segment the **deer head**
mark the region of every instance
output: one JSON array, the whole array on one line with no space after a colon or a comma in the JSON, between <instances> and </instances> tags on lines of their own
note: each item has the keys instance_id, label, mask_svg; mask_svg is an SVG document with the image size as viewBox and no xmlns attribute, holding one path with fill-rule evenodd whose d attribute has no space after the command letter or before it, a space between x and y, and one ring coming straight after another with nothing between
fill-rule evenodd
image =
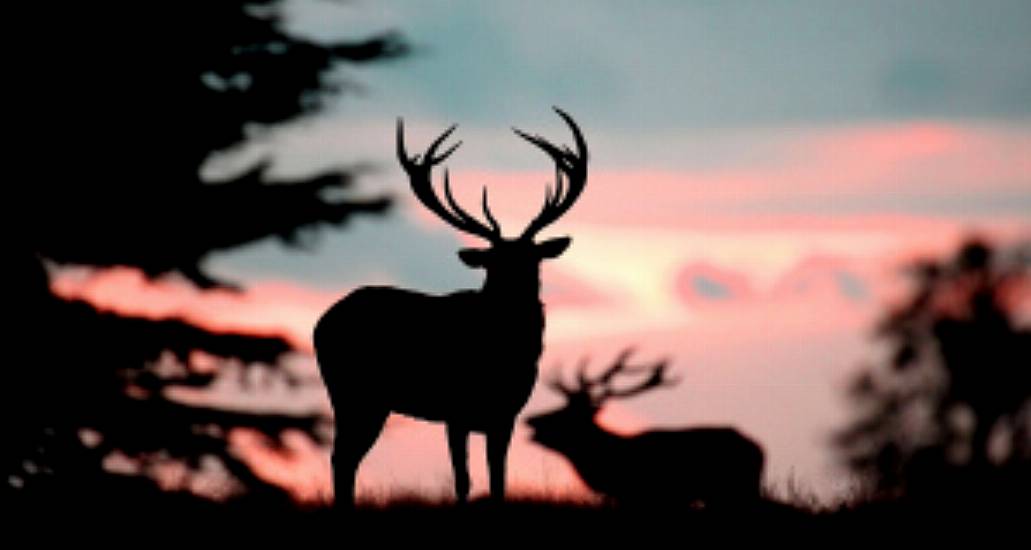
<instances>
[{"instance_id":1,"label":"deer head","mask_svg":"<svg viewBox=\"0 0 1031 550\"><path fill-rule=\"evenodd\" d=\"M441 219L458 230L485 239L490 245L486 248L467 248L458 252L461 261L471 268L484 268L487 273L484 292L502 292L508 296L539 292L539 265L542 260L559 257L571 243L571 237L562 237L536 242L535 238L542 229L559 219L578 199L586 184L588 151L585 139L573 119L561 109L554 109L572 130L576 146L575 152L566 146L559 147L539 136L514 129L516 134L542 150L554 161L556 173L554 186L547 187L544 203L539 213L516 239L503 238L500 226L490 211L486 187L483 192L481 206L486 222L481 221L458 205L452 194L448 173L445 167L443 179L444 203L440 199L432 186L431 169L446 160L462 143L457 143L438 155L437 150L456 128L455 124L443 132L422 155L409 156L405 148L403 122L399 118L397 130L397 153L399 161L408 176L412 190L421 203Z\"/></svg>"},{"instance_id":2,"label":"deer head","mask_svg":"<svg viewBox=\"0 0 1031 550\"><path fill-rule=\"evenodd\" d=\"M558 409L529 418L526 423L534 429L533 440L547 447L561 451L590 429L596 426L595 418L606 401L634 396L654 388L674 385L678 381L667 377L668 361L664 360L651 365L629 366L627 362L632 352L628 350L622 353L609 368L600 375L593 378L587 376L587 361L580 362L576 384L568 386L557 372L548 384L565 398L565 404ZM621 388L614 387L614 380L618 375L644 376L635 384Z\"/></svg>"}]
</instances>

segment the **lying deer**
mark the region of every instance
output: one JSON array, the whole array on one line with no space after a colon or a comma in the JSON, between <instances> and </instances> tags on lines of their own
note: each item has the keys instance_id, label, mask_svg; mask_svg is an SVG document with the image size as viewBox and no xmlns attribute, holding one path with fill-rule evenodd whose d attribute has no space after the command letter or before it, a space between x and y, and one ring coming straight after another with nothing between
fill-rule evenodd
<instances>
[{"instance_id":1,"label":"lying deer","mask_svg":"<svg viewBox=\"0 0 1031 550\"><path fill-rule=\"evenodd\" d=\"M540 137L515 130L517 134L549 155L557 166L554 188L549 187L541 210L517 239L505 238L488 205L486 189L481 202L485 223L462 209L452 195L446 169L443 178L443 203L432 187L431 170L455 151L460 142L438 155L437 150L456 127L450 127L420 156L407 155L402 121L397 122L397 154L415 195L424 206L454 228L487 241L489 248L459 250L459 259L469 267L487 270L483 288L438 296L391 287L363 287L352 292L327 310L315 326L314 343L320 370L335 411L336 433L332 461L336 502L353 502L355 476L359 463L376 440L389 413L393 412L445 423L458 501L466 501L470 486L467 468L467 437L472 430L486 434L491 496L499 499L504 497L506 458L515 418L526 402L537 379L537 364L543 348L544 313L540 297L540 262L563 254L571 242L569 236L536 242L537 233L560 218L579 198L587 181L587 142L570 116L556 109L572 131L577 150L556 146Z\"/></svg>"},{"instance_id":2,"label":"lying deer","mask_svg":"<svg viewBox=\"0 0 1031 550\"><path fill-rule=\"evenodd\" d=\"M566 404L559 409L529 418L526 422L533 430L534 441L565 456L588 487L619 502L640 505L675 502L691 504L701 503L708 507L758 502L764 458L763 451L757 443L732 428L718 427L649 431L628 437L612 433L598 424L597 417L605 401L633 396L655 388L674 384L666 377L667 363L638 367L627 367L628 353L624 353L604 373L593 379L588 378L585 365L581 365L576 386L568 387L558 376L549 384L566 398ZM621 389L613 387L616 376L627 374L646 375L635 385Z\"/></svg>"}]
</instances>

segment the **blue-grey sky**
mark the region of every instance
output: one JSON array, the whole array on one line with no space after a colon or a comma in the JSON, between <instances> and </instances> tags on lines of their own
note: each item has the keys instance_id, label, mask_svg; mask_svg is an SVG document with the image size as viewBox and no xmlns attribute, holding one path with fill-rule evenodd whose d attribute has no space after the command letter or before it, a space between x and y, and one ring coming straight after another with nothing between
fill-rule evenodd
<instances>
[{"instance_id":1,"label":"blue-grey sky","mask_svg":"<svg viewBox=\"0 0 1031 550\"><path fill-rule=\"evenodd\" d=\"M416 55L400 62L359 71L376 103L341 107L392 116L399 113L494 126L536 123L547 117L546 106L558 103L602 128L661 130L736 125L750 127L802 122L909 117L1023 117L1031 113L1031 3L1021 0L864 0L751 0L729 1L689 0L594 1L532 0L493 2L470 0L355 1L344 4L309 0L293 3L290 27L324 38L361 34L375 28L397 28L416 46Z\"/></svg>"}]
</instances>

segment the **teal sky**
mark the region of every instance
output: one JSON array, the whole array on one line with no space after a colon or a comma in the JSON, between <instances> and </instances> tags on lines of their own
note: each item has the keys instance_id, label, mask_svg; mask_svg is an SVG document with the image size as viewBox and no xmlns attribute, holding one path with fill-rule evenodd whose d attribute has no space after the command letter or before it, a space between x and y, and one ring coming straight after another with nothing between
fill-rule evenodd
<instances>
[{"instance_id":1,"label":"teal sky","mask_svg":"<svg viewBox=\"0 0 1031 550\"><path fill-rule=\"evenodd\" d=\"M875 0L860 1L801 0L683 1L601 1L523 0L518 2L450 1L357 1L344 4L309 0L292 3L290 27L318 37L356 36L378 28L397 28L416 46L416 55L391 65L359 71L374 102L341 107L370 115L369 107L388 116L405 113L487 126L536 123L549 116L546 106L558 103L598 127L646 131L734 126L779 126L784 124L921 117L1015 118L1031 114L1031 3L1020 0L957 1Z\"/></svg>"}]
</instances>

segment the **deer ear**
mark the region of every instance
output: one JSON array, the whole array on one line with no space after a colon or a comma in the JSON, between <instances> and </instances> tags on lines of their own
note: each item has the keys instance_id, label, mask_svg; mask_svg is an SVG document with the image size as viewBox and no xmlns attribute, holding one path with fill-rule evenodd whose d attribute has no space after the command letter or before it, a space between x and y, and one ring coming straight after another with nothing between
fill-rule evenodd
<instances>
[{"instance_id":1,"label":"deer ear","mask_svg":"<svg viewBox=\"0 0 1031 550\"><path fill-rule=\"evenodd\" d=\"M465 265L471 268L477 268L484 267L488 261L489 250L467 248L459 250L458 256Z\"/></svg>"},{"instance_id":2,"label":"deer ear","mask_svg":"<svg viewBox=\"0 0 1031 550\"><path fill-rule=\"evenodd\" d=\"M551 239L537 245L539 255L542 259L555 258L562 255L571 243L571 237L561 237L559 238Z\"/></svg>"}]
</instances>

